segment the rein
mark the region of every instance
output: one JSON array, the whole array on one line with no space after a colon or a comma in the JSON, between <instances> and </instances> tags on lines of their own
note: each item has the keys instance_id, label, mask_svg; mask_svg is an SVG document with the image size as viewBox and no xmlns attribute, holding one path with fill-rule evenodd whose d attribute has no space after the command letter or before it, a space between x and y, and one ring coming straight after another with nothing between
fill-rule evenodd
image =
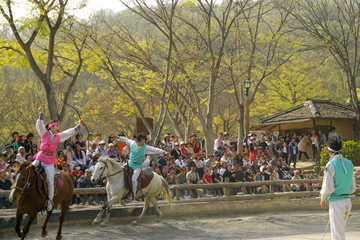
<instances>
[{"instance_id":1,"label":"rein","mask_svg":"<svg viewBox=\"0 0 360 240\"><path fill-rule=\"evenodd\" d=\"M16 189L20 190L21 191L21 195L23 195L25 190L27 190L31 185L30 181L29 183L30 179L30 170L29 170L27 178L25 185L21 188L22 187L17 186L17 183L16 186L12 186L11 189L15 188Z\"/></svg>"},{"instance_id":2,"label":"rein","mask_svg":"<svg viewBox=\"0 0 360 240\"><path fill-rule=\"evenodd\" d=\"M104 177L110 177L118 174L124 171L124 169L123 169L121 170L120 170L117 172L110 174L109 174L106 176ZM105 166L100 176L102 176L106 168L108 168L108 166L106 162L102 162L106 165Z\"/></svg>"},{"instance_id":3,"label":"rein","mask_svg":"<svg viewBox=\"0 0 360 240\"><path fill-rule=\"evenodd\" d=\"M117 172L110 175L105 176L107 177L110 177L118 174L122 172L124 170L121 170Z\"/></svg>"}]
</instances>

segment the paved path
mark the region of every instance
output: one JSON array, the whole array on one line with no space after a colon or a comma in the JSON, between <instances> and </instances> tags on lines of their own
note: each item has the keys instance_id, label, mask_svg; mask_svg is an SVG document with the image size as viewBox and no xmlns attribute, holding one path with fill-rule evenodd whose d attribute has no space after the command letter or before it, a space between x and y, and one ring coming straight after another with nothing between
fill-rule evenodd
<instances>
[{"instance_id":1,"label":"paved path","mask_svg":"<svg viewBox=\"0 0 360 240\"><path fill-rule=\"evenodd\" d=\"M307 211L303 212L299 211L294 213L279 213L277 212L243 216L239 215L213 216L204 216L198 217L194 216L169 218L165 217L158 222L151 218L146 218L139 226L134 226L128 221L111 219L109 224L105 227L98 225L93 225L89 222L66 223L64 227L63 239L89 240L98 239L139 239L143 240L148 239L233 239L241 239L248 240L253 239L260 240L293 240L297 239L306 240L321 240L328 220L328 215L326 211L320 211L312 212ZM347 236L347 240L351 240L360 239L360 210L353 210L348 221ZM32 226L27 239L41 239L40 234L40 228ZM14 231L13 232L0 233L0 239L17 239ZM48 230L49 236L43 239L55 239L56 225L51 225ZM328 230L325 239L330 239L330 230Z\"/></svg>"}]
</instances>

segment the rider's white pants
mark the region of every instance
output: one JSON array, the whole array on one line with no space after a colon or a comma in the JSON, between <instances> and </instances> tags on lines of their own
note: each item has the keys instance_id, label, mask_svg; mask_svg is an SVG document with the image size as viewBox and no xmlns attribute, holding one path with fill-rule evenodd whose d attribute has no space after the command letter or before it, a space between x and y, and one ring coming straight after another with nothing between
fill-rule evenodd
<instances>
[{"instance_id":1,"label":"rider's white pants","mask_svg":"<svg viewBox=\"0 0 360 240\"><path fill-rule=\"evenodd\" d=\"M343 199L345 200L341 200L333 201L329 202L329 207L330 223L332 239L335 240L343 240L345 239L345 235L346 223L352 207L352 203L350 199Z\"/></svg>"},{"instance_id":2,"label":"rider's white pants","mask_svg":"<svg viewBox=\"0 0 360 240\"><path fill-rule=\"evenodd\" d=\"M48 194L48 199L52 201L54 197L54 173L55 171L54 164L47 164L41 163L41 165L44 169L46 173L47 178ZM36 168L40 163L40 161L36 160L35 159L32 163Z\"/></svg>"},{"instance_id":3,"label":"rider's white pants","mask_svg":"<svg viewBox=\"0 0 360 240\"><path fill-rule=\"evenodd\" d=\"M132 177L132 190L134 195L134 199L135 198L137 190L137 180L140 174L142 169L140 168L134 168L133 171L134 169Z\"/></svg>"}]
</instances>

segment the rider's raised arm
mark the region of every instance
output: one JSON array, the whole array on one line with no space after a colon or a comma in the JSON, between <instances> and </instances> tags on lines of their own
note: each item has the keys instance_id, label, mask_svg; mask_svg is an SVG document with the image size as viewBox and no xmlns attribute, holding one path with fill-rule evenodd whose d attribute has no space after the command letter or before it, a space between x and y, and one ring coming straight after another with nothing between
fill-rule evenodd
<instances>
[{"instance_id":1,"label":"rider's raised arm","mask_svg":"<svg viewBox=\"0 0 360 240\"><path fill-rule=\"evenodd\" d=\"M64 142L67 139L74 135L76 131L78 131L80 129L80 125L79 123L76 127L68 129L58 134L60 138L60 142Z\"/></svg>"},{"instance_id":2,"label":"rider's raised arm","mask_svg":"<svg viewBox=\"0 0 360 240\"><path fill-rule=\"evenodd\" d=\"M44 126L43 119L43 114L44 116L43 112L40 112L40 114L39 118L36 123L36 128L40 136L41 139L45 134L46 132L45 124Z\"/></svg>"},{"instance_id":3,"label":"rider's raised arm","mask_svg":"<svg viewBox=\"0 0 360 240\"><path fill-rule=\"evenodd\" d=\"M127 144L128 145L132 146L132 145L135 141L124 137L120 137L117 139L121 142L123 142Z\"/></svg>"},{"instance_id":4,"label":"rider's raised arm","mask_svg":"<svg viewBox=\"0 0 360 240\"><path fill-rule=\"evenodd\" d=\"M165 153L165 151L159 148L157 148L150 146L147 145L145 152L145 154L160 154Z\"/></svg>"}]
</instances>

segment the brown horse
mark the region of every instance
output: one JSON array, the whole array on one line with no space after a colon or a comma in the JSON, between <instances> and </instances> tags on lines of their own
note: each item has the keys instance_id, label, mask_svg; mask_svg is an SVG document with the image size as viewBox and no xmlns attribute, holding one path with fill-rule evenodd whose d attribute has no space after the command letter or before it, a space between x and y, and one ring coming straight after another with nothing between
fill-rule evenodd
<instances>
[{"instance_id":1,"label":"brown horse","mask_svg":"<svg viewBox=\"0 0 360 240\"><path fill-rule=\"evenodd\" d=\"M45 204L46 199L42 198L41 197L37 190L36 183L36 178L37 178L34 165L25 163L17 166L14 176L14 181L9 198L10 202L17 196L17 208L16 217L15 230L19 237L19 238L24 239L30 228L30 226L37 214ZM70 173L63 172L64 185L62 189L53 200L55 206L60 204L61 210L59 220L59 226L56 239L61 239L62 225L66 214L69 210L69 206L72 200L74 180ZM47 232L46 230L49 219L53 211L49 211L44 222L43 223L41 233L42 237L47 237ZM28 214L29 218L22 231L20 229L20 225L24 214Z\"/></svg>"}]
</instances>

